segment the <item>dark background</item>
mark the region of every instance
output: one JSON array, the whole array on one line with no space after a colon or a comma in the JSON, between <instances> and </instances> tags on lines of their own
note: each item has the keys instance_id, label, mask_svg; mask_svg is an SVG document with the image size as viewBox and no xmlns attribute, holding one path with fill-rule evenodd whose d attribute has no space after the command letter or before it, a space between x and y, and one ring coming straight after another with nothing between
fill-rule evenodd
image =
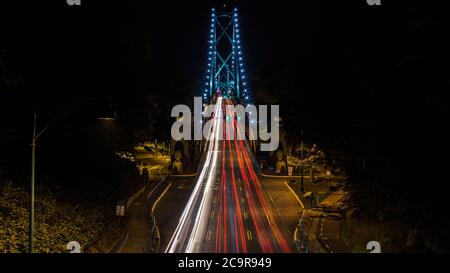
<instances>
[{"instance_id":1,"label":"dark background","mask_svg":"<svg viewBox=\"0 0 450 273\"><path fill-rule=\"evenodd\" d=\"M37 109L40 121L48 120L67 104L90 97L111 96L120 120L119 126L110 135L119 138L106 145L98 131L106 132L92 117L108 111L104 105L89 106L73 114L50 131L39 148L41 167L49 173L60 168L74 174L75 163L98 154L98 144L121 147L136 141L135 137L118 132L129 132L152 123L147 134L152 137L168 138L170 130L169 111L174 104L191 104L193 95L198 95L206 63L206 51L209 10L224 3L239 7L246 65L251 83L251 91L256 103L279 103L286 131L295 136L303 129L307 141L316 143L328 151L340 151L348 157L345 163L355 201L369 213L384 211L393 217L400 214L404 221L426 223L431 229L448 227L447 206L448 102L446 95L449 89L449 19L445 9L424 1L382 1L382 6L368 6L365 0L333 1L96 1L82 0L82 6L69 6L62 1L17 1L7 4L2 1L0 10L1 26L0 38L2 81L0 97L1 161L12 173L27 174L33 108Z\"/></svg>"}]
</instances>

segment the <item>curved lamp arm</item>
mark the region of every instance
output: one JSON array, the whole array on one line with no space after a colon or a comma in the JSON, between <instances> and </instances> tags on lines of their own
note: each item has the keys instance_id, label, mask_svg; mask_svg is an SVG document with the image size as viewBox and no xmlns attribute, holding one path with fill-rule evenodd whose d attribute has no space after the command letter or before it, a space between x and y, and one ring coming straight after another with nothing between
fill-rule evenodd
<instances>
[{"instance_id":1,"label":"curved lamp arm","mask_svg":"<svg viewBox=\"0 0 450 273\"><path fill-rule=\"evenodd\" d=\"M93 98L82 101L68 106L66 110L65 110L52 120L42 129L37 133L36 132L36 119L37 117L35 112L34 121L33 142L34 142L51 126L58 121L65 117L66 115L75 110L81 106L90 102L107 99L111 100L111 98L100 97L98 98Z\"/></svg>"}]
</instances>

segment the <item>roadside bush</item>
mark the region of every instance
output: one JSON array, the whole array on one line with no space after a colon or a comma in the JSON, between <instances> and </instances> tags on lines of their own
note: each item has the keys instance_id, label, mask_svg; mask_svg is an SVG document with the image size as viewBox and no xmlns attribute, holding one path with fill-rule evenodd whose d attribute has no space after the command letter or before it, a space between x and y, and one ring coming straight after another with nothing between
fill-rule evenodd
<instances>
[{"instance_id":1,"label":"roadside bush","mask_svg":"<svg viewBox=\"0 0 450 273\"><path fill-rule=\"evenodd\" d=\"M46 188L38 187L36 193L35 206L34 247L34 251L47 253L54 252L66 252L66 244L70 241L78 241L81 245L83 249L93 245L101 236L103 231L107 228L106 224L107 210L102 204L80 200L68 200L59 197L55 198L51 192ZM4 182L0 182L0 253L25 252L28 250L29 206L29 192L23 188L14 186L12 182L8 181Z\"/></svg>"}]
</instances>

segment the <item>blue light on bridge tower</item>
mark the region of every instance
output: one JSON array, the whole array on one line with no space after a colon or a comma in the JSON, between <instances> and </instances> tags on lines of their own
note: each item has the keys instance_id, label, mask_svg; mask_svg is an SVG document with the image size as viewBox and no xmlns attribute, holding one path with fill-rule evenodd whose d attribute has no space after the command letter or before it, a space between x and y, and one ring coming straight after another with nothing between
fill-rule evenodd
<instances>
[{"instance_id":1,"label":"blue light on bridge tower","mask_svg":"<svg viewBox=\"0 0 450 273\"><path fill-rule=\"evenodd\" d=\"M239 23L238 10L235 8L232 12L226 11L217 11L213 8L211 11L211 17L210 28L208 36L208 53L207 58L208 64L205 83L205 88L203 94L205 100L211 98L213 95L218 93L226 97L231 97L246 105L249 101L247 77L245 74L244 59L241 40L241 32L239 28Z\"/></svg>"}]
</instances>

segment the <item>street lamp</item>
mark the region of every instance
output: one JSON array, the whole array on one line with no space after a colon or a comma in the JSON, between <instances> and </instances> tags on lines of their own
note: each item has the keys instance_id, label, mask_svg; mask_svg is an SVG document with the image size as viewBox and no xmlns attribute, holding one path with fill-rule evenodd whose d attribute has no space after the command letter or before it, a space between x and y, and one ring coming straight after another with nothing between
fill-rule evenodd
<instances>
[{"instance_id":1,"label":"street lamp","mask_svg":"<svg viewBox=\"0 0 450 273\"><path fill-rule=\"evenodd\" d=\"M34 222L34 217L35 183L35 178L36 146L38 138L52 125L79 107L89 102L100 100L104 100L106 98L93 98L77 103L73 104L65 108L67 109L47 124L44 128L37 132L37 111L34 112L33 121L33 128L31 148L31 182L30 203L29 226L29 253L33 253L33 244ZM102 118L101 119L115 120L117 119L115 111L112 111L113 112L114 117ZM109 97L110 106L112 110L112 104L111 97Z\"/></svg>"},{"instance_id":2,"label":"street lamp","mask_svg":"<svg viewBox=\"0 0 450 273\"><path fill-rule=\"evenodd\" d=\"M304 171L303 154L304 145L303 142L303 130L301 130L301 152L300 156L301 164L301 192L304 193Z\"/></svg>"}]
</instances>

